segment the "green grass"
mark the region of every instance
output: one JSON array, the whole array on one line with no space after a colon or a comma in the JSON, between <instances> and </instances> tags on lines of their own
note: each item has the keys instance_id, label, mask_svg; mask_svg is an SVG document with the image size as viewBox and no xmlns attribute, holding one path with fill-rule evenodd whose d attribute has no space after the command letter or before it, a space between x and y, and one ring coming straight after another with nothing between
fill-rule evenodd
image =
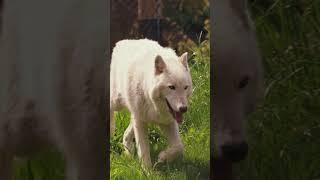
<instances>
[{"instance_id":1,"label":"green grass","mask_svg":"<svg viewBox=\"0 0 320 180\"><path fill-rule=\"evenodd\" d=\"M116 125L116 132L114 136L111 140L111 164L110 175L112 180L129 179L192 179L209 179L210 169L209 170L210 145L209 147L210 138L209 107L210 103L209 66L208 62L209 56L209 50L206 54L202 53L204 46L208 47L208 42L203 42L202 44L191 50L195 53L190 62L194 88L194 92L189 101L189 107L184 119L183 123L180 127L180 131L185 148L184 154L172 163L164 165L160 169L152 170L147 172L142 169L136 154L133 156L126 156L123 152L122 140L123 134L129 122L129 112L120 112L115 115ZM166 147L166 139L162 136L161 131L154 125L149 128L149 135L152 161L154 163L157 157L158 153Z\"/></svg>"},{"instance_id":2,"label":"green grass","mask_svg":"<svg viewBox=\"0 0 320 180\"><path fill-rule=\"evenodd\" d=\"M281 179L288 180L314 180L320 178L320 60L320 1L313 0L299 1L272 0L263 2L253 1L251 4L256 25L259 41L264 59L265 73L265 101L261 104L256 112L250 117L248 130L250 147L249 155L248 159L237 166L235 174L238 180L266 180Z\"/></svg>"},{"instance_id":3,"label":"green grass","mask_svg":"<svg viewBox=\"0 0 320 180\"><path fill-rule=\"evenodd\" d=\"M14 161L14 180L64 180L64 163L62 157L61 159L61 154L60 154L55 151L46 151L39 154L38 154L30 159L19 159Z\"/></svg>"}]
</instances>

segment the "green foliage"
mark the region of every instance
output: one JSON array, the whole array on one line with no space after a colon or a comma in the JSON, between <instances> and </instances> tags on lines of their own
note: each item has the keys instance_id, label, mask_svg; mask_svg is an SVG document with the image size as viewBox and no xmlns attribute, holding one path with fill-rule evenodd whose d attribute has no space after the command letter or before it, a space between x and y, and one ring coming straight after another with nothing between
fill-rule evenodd
<instances>
[{"instance_id":1,"label":"green foliage","mask_svg":"<svg viewBox=\"0 0 320 180\"><path fill-rule=\"evenodd\" d=\"M186 33L194 39L196 39L199 35L201 31L205 32L202 33L208 33L204 28L206 19L209 19L210 15L210 9L209 0L181 0L177 1L165 0L163 2L165 5L164 11L165 15L169 17L183 28Z\"/></svg>"},{"instance_id":2,"label":"green foliage","mask_svg":"<svg viewBox=\"0 0 320 180\"><path fill-rule=\"evenodd\" d=\"M204 64L208 65L210 63L210 23L209 19L205 21L205 24L204 29L209 33L205 34L205 35L201 32L196 43L192 41L193 42L181 42L178 46L178 52L182 53L185 49L194 53L192 53L191 63L198 62L196 63Z\"/></svg>"},{"instance_id":3,"label":"green foliage","mask_svg":"<svg viewBox=\"0 0 320 180\"><path fill-rule=\"evenodd\" d=\"M14 180L63 180L65 179L64 174L64 164L63 159L62 159L60 154L55 151L45 151L45 152L38 154L34 157L31 159L16 159L14 162Z\"/></svg>"}]
</instances>

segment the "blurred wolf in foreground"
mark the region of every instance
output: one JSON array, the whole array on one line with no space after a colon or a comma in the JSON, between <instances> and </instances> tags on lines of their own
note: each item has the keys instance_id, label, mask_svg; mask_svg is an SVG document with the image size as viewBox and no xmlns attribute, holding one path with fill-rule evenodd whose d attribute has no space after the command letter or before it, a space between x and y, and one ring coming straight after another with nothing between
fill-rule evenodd
<instances>
[{"instance_id":1,"label":"blurred wolf in foreground","mask_svg":"<svg viewBox=\"0 0 320 180\"><path fill-rule=\"evenodd\" d=\"M0 180L6 180L11 179L12 162L15 156L28 156L48 146L54 146L62 153L66 162L66 180L107 180L107 164L106 153L107 125L105 121L107 107L105 100L107 95L105 86L107 69L105 58L107 29L106 24L106 0L85 1L81 0L33 0L25 1L5 0L3 4L1 24L0 74Z\"/></svg>"},{"instance_id":2,"label":"blurred wolf in foreground","mask_svg":"<svg viewBox=\"0 0 320 180\"><path fill-rule=\"evenodd\" d=\"M134 146L133 141L134 137L136 141L138 155L142 162L143 167L150 168L152 165L150 154L148 137L146 133L147 123L157 123L168 138L169 147L160 153L158 159L157 163L168 162L174 159L177 155L183 151L183 145L179 136L178 125L183 119L183 115L187 110L187 99L192 93L192 82L188 63L187 52L178 57L172 49L161 47L157 42L146 39L139 40L123 40L118 42L113 50L111 63L110 86L110 100L111 132L114 132L113 111L117 111L125 107L131 112L131 121L124 134L123 140L123 144L127 153L132 153Z\"/></svg>"},{"instance_id":3,"label":"blurred wolf in foreground","mask_svg":"<svg viewBox=\"0 0 320 180\"><path fill-rule=\"evenodd\" d=\"M213 86L214 90L213 103L213 118L212 122L214 129L214 138L212 144L214 144L212 155L214 160L214 174L220 174L218 162L227 161L231 164L231 162L237 162L244 159L248 152L248 145L246 141L246 123L248 114L253 112L258 101L263 95L263 71L261 58L255 34L255 29L248 12L247 0L215 0L213 4L211 19L214 28L212 32L214 38L212 40L213 44L212 55L214 78Z\"/></svg>"},{"instance_id":4,"label":"blurred wolf in foreground","mask_svg":"<svg viewBox=\"0 0 320 180\"><path fill-rule=\"evenodd\" d=\"M247 115L254 110L258 99L263 96L263 68L255 33L255 29L249 14L246 0L211 0L213 7L210 17L212 26L212 34L214 38L212 40L212 50L211 57L213 73L213 88L214 92L213 99L213 118L211 122L213 129L214 138L211 139L211 144L214 145L211 149L211 167L213 170L213 178L217 180L232 180L232 163L237 162L246 158L248 151L248 145L246 139L246 127Z\"/></svg>"}]
</instances>

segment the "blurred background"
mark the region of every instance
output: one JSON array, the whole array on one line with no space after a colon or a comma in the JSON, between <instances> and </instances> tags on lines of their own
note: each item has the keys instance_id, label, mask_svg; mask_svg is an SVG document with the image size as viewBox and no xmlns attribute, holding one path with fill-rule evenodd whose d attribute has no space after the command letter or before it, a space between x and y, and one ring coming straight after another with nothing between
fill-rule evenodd
<instances>
[{"instance_id":1,"label":"blurred background","mask_svg":"<svg viewBox=\"0 0 320 180\"><path fill-rule=\"evenodd\" d=\"M209 37L208 34L210 30L209 19L209 15L210 9L208 0L200 0L196 1L192 0L111 0L111 49L117 41L127 38L149 38L158 41L161 45L173 47L180 52L186 50L187 47L193 46Z\"/></svg>"}]
</instances>

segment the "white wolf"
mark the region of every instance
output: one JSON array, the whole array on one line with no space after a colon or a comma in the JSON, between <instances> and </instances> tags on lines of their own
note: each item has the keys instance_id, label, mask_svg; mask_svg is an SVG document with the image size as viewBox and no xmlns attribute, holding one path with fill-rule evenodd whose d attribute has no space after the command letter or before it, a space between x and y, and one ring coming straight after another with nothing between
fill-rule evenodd
<instances>
[{"instance_id":1,"label":"white wolf","mask_svg":"<svg viewBox=\"0 0 320 180\"><path fill-rule=\"evenodd\" d=\"M246 0L218 0L214 2L214 8L211 15L213 23L213 48L212 52L213 56L214 82L213 113L214 137L212 144L215 144L214 151L215 158L222 158L230 160L234 162L244 159L247 155L248 147L246 140L245 130L246 124L246 116L253 111L258 99L263 95L263 71L261 59L256 39L254 27L249 15Z\"/></svg>"},{"instance_id":2,"label":"white wolf","mask_svg":"<svg viewBox=\"0 0 320 180\"><path fill-rule=\"evenodd\" d=\"M187 112L187 99L192 93L192 81L187 60L187 52L178 57L172 49L161 47L157 42L146 39L139 40L123 40L118 42L113 50L112 56L110 80L110 99L111 131L114 132L113 112L125 107L131 112L131 121L124 134L123 140L123 144L127 153L131 153L134 147L133 142L134 136L136 142L138 155L142 162L143 167L148 168L152 166L150 155L148 137L146 133L147 123L157 123L168 138L169 147L160 153L158 158L158 162L168 162L174 159L177 155L183 151L183 145L180 138L177 125L183 121L183 113Z\"/></svg>"},{"instance_id":3,"label":"white wolf","mask_svg":"<svg viewBox=\"0 0 320 180\"><path fill-rule=\"evenodd\" d=\"M107 179L107 147L106 143L107 133L107 125L105 120L107 103L105 100L107 95L105 85L106 63L105 59L107 26L105 21L107 4L105 0L84 1L80 0L36 0L24 1L0 0L1 8L0 68L0 180L7 180L12 179L12 161L17 156L27 157L48 147L54 147L61 152L66 162L66 180L102 180Z\"/></svg>"}]
</instances>

